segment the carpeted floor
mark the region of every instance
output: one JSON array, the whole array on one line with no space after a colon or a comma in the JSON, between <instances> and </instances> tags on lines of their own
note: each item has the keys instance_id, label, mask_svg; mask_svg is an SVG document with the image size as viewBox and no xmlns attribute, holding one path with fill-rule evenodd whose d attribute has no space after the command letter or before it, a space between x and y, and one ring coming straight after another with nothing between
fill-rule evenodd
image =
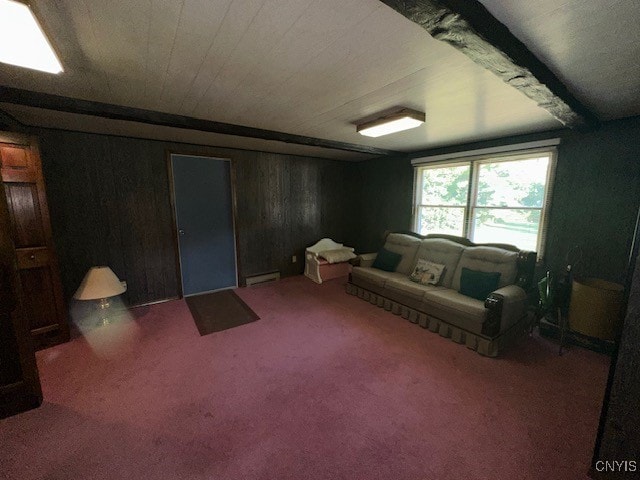
<instances>
[{"instance_id":1,"label":"carpeted floor","mask_svg":"<svg viewBox=\"0 0 640 480\"><path fill-rule=\"evenodd\" d=\"M273 479L432 479L436 480L483 479L585 479L594 441L609 362L605 356L574 348L558 358L555 345L533 336L502 359L489 359L345 293L343 279L317 285L302 276L237 291L262 320L201 337L183 300L133 310L133 319L88 331L72 342L37 353L45 399L41 408L0 421L0 479Z\"/></svg>"}]
</instances>

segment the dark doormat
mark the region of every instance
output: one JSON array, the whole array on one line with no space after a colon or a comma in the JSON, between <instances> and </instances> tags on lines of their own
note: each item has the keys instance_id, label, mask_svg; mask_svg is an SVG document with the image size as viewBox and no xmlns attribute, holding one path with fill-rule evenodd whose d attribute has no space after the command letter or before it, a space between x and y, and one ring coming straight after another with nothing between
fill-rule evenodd
<instances>
[{"instance_id":1,"label":"dark doormat","mask_svg":"<svg viewBox=\"0 0 640 480\"><path fill-rule=\"evenodd\" d=\"M201 336L235 327L255 321L259 319L258 315L232 290L225 290L217 292L209 293L187 297L185 299L193 317L196 325Z\"/></svg>"}]
</instances>

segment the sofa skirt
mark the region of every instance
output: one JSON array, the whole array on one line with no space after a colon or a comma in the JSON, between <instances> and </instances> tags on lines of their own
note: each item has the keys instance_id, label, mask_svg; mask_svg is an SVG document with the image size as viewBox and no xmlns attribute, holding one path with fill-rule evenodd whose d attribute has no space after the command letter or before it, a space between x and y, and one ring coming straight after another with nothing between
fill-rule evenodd
<instances>
[{"instance_id":1,"label":"sofa skirt","mask_svg":"<svg viewBox=\"0 0 640 480\"><path fill-rule=\"evenodd\" d=\"M527 316L496 337L491 338L469 332L423 312L398 303L383 296L348 282L346 288L347 293L358 297L403 318L443 337L448 338L457 343L462 344L484 356L494 357L529 331L532 320Z\"/></svg>"}]
</instances>

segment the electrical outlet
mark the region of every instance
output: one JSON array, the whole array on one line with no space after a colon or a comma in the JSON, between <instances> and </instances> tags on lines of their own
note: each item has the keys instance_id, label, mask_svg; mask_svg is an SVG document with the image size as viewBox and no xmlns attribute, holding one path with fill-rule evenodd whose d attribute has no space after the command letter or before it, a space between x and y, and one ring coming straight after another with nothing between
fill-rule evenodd
<instances>
[{"instance_id":1,"label":"electrical outlet","mask_svg":"<svg viewBox=\"0 0 640 480\"><path fill-rule=\"evenodd\" d=\"M292 263L296 263L297 261L297 256L295 255L293 256L292 257Z\"/></svg>"},{"instance_id":2,"label":"electrical outlet","mask_svg":"<svg viewBox=\"0 0 640 480\"><path fill-rule=\"evenodd\" d=\"M122 286L126 289L127 287L127 282L124 280L120 282Z\"/></svg>"}]
</instances>

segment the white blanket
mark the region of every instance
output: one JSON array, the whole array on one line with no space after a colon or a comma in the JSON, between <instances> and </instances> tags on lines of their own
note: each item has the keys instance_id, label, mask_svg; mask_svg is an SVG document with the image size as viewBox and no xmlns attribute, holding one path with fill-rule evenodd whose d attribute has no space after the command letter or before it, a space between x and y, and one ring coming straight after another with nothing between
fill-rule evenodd
<instances>
[{"instance_id":1,"label":"white blanket","mask_svg":"<svg viewBox=\"0 0 640 480\"><path fill-rule=\"evenodd\" d=\"M327 260L329 264L345 262L352 259L357 256L353 253L354 248L345 247L336 249L326 250L318 253L318 256Z\"/></svg>"}]
</instances>

